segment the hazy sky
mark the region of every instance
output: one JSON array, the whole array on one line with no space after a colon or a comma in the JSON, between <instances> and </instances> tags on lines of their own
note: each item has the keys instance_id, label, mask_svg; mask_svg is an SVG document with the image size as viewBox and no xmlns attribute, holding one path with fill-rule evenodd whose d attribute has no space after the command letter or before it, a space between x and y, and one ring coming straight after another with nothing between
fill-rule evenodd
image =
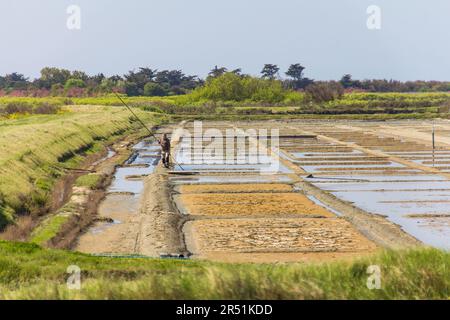
<instances>
[{"instance_id":1,"label":"hazy sky","mask_svg":"<svg viewBox=\"0 0 450 320\"><path fill-rule=\"evenodd\" d=\"M299 62L306 67L306 76L316 79L337 79L347 72L358 78L393 78L401 80L450 80L450 0L210 0L0 0L0 75L16 71L35 78L43 66L52 66L83 70L89 73L121 74L143 65L159 69L181 69L187 73L203 76L215 65L240 68L247 73L258 74L264 63L275 63L285 70L289 64ZM73 3L81 8L81 30L69 30L66 25L67 17L66 8ZM382 11L381 30L369 30L366 25L368 16L366 10L369 5L378 5Z\"/></svg>"}]
</instances>

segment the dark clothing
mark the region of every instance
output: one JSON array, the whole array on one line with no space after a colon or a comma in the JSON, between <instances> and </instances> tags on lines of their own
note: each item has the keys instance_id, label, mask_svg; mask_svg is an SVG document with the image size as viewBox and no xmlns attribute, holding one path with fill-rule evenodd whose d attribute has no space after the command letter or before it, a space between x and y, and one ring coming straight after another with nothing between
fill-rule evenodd
<instances>
[{"instance_id":1,"label":"dark clothing","mask_svg":"<svg viewBox=\"0 0 450 320\"><path fill-rule=\"evenodd\" d=\"M170 154L171 145L170 140L166 138L167 139L162 139L160 143L161 147L163 152L169 152Z\"/></svg>"},{"instance_id":2,"label":"dark clothing","mask_svg":"<svg viewBox=\"0 0 450 320\"><path fill-rule=\"evenodd\" d=\"M170 163L170 159L171 145L170 140L167 138L163 139L165 138L161 139L160 144L162 151L162 159L164 166L168 168Z\"/></svg>"}]
</instances>

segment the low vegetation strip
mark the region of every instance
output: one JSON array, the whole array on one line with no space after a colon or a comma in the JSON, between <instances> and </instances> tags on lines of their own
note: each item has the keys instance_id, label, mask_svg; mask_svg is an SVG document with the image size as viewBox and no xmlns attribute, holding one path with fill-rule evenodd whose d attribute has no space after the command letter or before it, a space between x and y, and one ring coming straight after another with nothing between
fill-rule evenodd
<instances>
[{"instance_id":1,"label":"low vegetation strip","mask_svg":"<svg viewBox=\"0 0 450 320\"><path fill-rule=\"evenodd\" d=\"M168 260L139 258L135 259L95 257L77 253L45 249L33 244L4 242L0 242L0 299L257 299L448 299L450 295L450 271L447 267L450 263L450 253L433 249L420 249L405 251L386 251L371 257L351 262L337 262L317 265L313 264L225 264L197 261ZM77 265L81 270L81 290L68 290L66 283L68 277L67 268L71 265ZM369 266L378 266L381 271L381 289L369 289L367 284L370 274L367 273Z\"/></svg>"},{"instance_id":2,"label":"low vegetation strip","mask_svg":"<svg viewBox=\"0 0 450 320\"><path fill-rule=\"evenodd\" d=\"M371 115L380 117L385 116L395 116L411 118L417 118L434 116L447 117L450 110L450 93L346 93L337 97L330 95L330 101L326 94L327 89L319 88L311 93L298 92L287 90L259 79L262 85L246 83L230 86L230 84L219 86L220 81L216 81L211 84L200 88L187 95L164 97L126 97L127 102L131 105L147 111L177 115L268 115L273 116L280 115L289 116L293 115L308 116L315 115L319 116L350 115L362 117ZM115 106L119 104L116 97L111 95L106 95L99 97L73 98L52 97L42 98L16 97L0 97L0 115L10 118L21 113L57 113L60 107L69 104ZM244 81L237 78L237 82Z\"/></svg>"},{"instance_id":3,"label":"low vegetation strip","mask_svg":"<svg viewBox=\"0 0 450 320\"><path fill-rule=\"evenodd\" d=\"M84 160L86 155L102 150L103 146L140 127L127 110L120 108L85 106L78 107L63 107L62 113L47 115L39 115L23 116L16 119L0 120L0 228L13 221L14 217L19 215L38 214L47 208L49 198L55 181L70 169L74 168ZM162 117L149 112L139 111L140 117L149 123L157 123Z\"/></svg>"}]
</instances>

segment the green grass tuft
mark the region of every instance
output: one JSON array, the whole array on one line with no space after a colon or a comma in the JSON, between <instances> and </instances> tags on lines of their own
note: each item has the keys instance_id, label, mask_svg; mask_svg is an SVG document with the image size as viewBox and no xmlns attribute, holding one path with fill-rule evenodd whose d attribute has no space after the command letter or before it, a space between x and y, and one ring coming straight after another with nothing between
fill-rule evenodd
<instances>
[{"instance_id":1,"label":"green grass tuft","mask_svg":"<svg viewBox=\"0 0 450 320\"><path fill-rule=\"evenodd\" d=\"M75 182L75 186L80 187L85 187L90 189L93 190L99 189L101 186L104 178L102 175L98 174L87 174L89 175L84 175L79 177Z\"/></svg>"},{"instance_id":2,"label":"green grass tuft","mask_svg":"<svg viewBox=\"0 0 450 320\"><path fill-rule=\"evenodd\" d=\"M41 245L45 245L48 241L55 237L60 230L63 225L67 222L70 217L69 215L54 215L47 218L33 233L30 240L33 243Z\"/></svg>"}]
</instances>

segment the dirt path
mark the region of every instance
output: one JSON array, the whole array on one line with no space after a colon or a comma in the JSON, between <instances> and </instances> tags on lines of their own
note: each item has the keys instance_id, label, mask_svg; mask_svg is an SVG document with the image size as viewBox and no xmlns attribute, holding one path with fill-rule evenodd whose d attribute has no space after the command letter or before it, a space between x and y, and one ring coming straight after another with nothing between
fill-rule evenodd
<instances>
[{"instance_id":1,"label":"dirt path","mask_svg":"<svg viewBox=\"0 0 450 320\"><path fill-rule=\"evenodd\" d=\"M143 189L139 196L130 192L114 192L107 194L107 199L102 202L98 209L97 222L86 231L78 240L75 250L87 253L96 254L129 255L140 255L158 257L162 254L186 254L181 227L183 223L183 217L173 207L167 181L168 171L159 163L152 173L145 177L140 177L136 180L143 180ZM120 177L125 184L133 180L128 177ZM176 146L176 134L173 145Z\"/></svg>"},{"instance_id":2,"label":"dirt path","mask_svg":"<svg viewBox=\"0 0 450 320\"><path fill-rule=\"evenodd\" d=\"M159 166L154 174L150 175L145 182L144 196L141 204L141 208L139 214L140 218L139 225L139 231L136 238L136 243L135 252L147 256L159 256L162 254L180 254L187 255L187 251L184 242L183 236L181 229L185 219L173 206L170 196L167 180L168 177L167 170Z\"/></svg>"}]
</instances>

